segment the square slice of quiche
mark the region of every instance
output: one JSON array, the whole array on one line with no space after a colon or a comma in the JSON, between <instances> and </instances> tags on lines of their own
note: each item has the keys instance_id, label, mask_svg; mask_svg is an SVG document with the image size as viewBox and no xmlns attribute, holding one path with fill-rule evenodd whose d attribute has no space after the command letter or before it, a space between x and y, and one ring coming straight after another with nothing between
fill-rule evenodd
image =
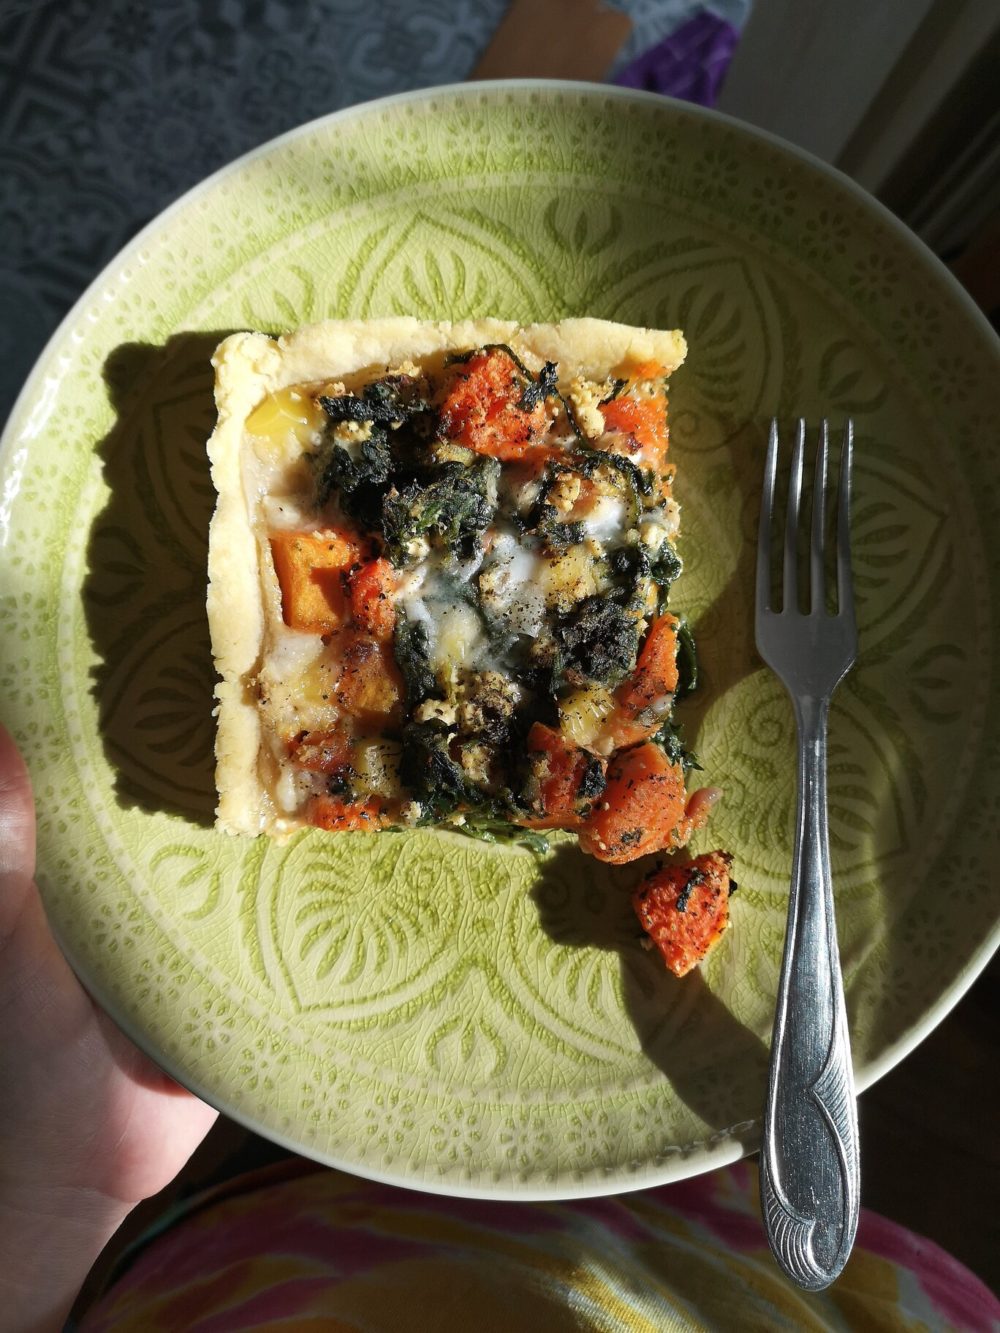
<instances>
[{"instance_id":1,"label":"square slice of quiche","mask_svg":"<svg viewBox=\"0 0 1000 1333\"><path fill-rule=\"evenodd\" d=\"M582 318L524 327L495 319L441 324L396 318L319 324L277 339L249 332L227 337L216 353L218 424L208 446L219 500L210 533L208 612L218 673L218 824L227 833L283 836L306 825L336 832L430 825L491 837L568 829L588 854L614 864L681 846L706 816L715 792L685 792L686 758L672 719L690 656L684 627L669 609L670 588L682 568L675 547L679 519L668 455L666 380L686 355L683 335Z\"/></svg>"}]
</instances>

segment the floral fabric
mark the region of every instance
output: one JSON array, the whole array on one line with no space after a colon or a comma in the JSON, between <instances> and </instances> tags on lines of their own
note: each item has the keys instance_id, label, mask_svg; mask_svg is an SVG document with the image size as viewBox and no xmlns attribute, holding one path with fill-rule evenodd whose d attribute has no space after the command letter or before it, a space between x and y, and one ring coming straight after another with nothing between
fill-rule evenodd
<instances>
[{"instance_id":1,"label":"floral fabric","mask_svg":"<svg viewBox=\"0 0 1000 1333\"><path fill-rule=\"evenodd\" d=\"M148 1243L84 1319L80 1333L222 1333L226 1330L348 1330L369 1333L466 1333L559 1333L586 1330L670 1333L674 1330L793 1330L797 1333L929 1333L953 1330L995 1333L1000 1327L1000 1305L980 1281L935 1245L871 1213L863 1213L856 1249L841 1278L823 1294L802 1294L784 1279L770 1256L759 1217L756 1169L748 1162L667 1187L613 1197L554 1203L509 1203L439 1197L372 1183L296 1161L236 1181L189 1206L186 1216Z\"/></svg>"},{"instance_id":2,"label":"floral fabric","mask_svg":"<svg viewBox=\"0 0 1000 1333\"><path fill-rule=\"evenodd\" d=\"M247 0L0 0L0 429L43 343L74 300L132 236L180 194L223 165L267 140L313 118L384 95L464 80L473 69L507 10L506 0ZM613 75L701 14L703 19L627 83L704 101L720 75L720 40L706 40L701 0L613 0L629 13L633 28L611 71ZM712 10L733 44L752 0L714 0Z\"/></svg>"}]
</instances>

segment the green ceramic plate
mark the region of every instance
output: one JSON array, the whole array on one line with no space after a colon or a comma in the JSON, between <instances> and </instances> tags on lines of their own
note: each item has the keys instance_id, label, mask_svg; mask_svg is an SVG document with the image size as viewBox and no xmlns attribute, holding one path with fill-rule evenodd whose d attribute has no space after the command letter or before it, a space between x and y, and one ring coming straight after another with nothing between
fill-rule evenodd
<instances>
[{"instance_id":1,"label":"green ceramic plate","mask_svg":"<svg viewBox=\"0 0 1000 1333\"><path fill-rule=\"evenodd\" d=\"M1000 737L995 676L1000 393L996 339L944 271L903 228L841 177L789 148L718 116L654 97L582 85L504 84L452 88L375 103L306 126L220 172L150 225L97 280L48 347L9 424L0 472L0 700L33 771L40 814L39 879L58 934L82 977L125 1028L179 1078L239 1120L308 1154L360 1173L439 1191L541 1198L612 1191L693 1174L755 1146L789 877L793 755L789 706L753 651L751 574L766 419L853 415L857 434L856 576L861 626L861 663L838 693L831 729L831 836L849 1011L860 1085L883 1074L945 1014L987 959L996 940ZM687 567L677 595L699 632L705 686L687 709L687 729L709 778L726 788L708 843L733 850L739 882L731 930L703 973L678 983L639 947L625 890L636 871L609 872L563 845L545 859L444 834L304 836L283 848L213 832L211 666L204 608L206 532L213 501L203 448L212 424L210 352L226 331L404 312L431 319L489 314L528 321L584 314L687 331L690 361L675 378L671 404Z\"/></svg>"}]
</instances>

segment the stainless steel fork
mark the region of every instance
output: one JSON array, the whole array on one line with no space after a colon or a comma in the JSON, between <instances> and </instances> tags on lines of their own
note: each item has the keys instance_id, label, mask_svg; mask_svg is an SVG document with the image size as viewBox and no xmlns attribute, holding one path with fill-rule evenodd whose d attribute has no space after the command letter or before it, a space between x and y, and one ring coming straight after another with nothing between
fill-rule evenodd
<instances>
[{"instance_id":1,"label":"stainless steel fork","mask_svg":"<svg viewBox=\"0 0 1000 1333\"><path fill-rule=\"evenodd\" d=\"M781 679L791 697L798 730L798 802L787 928L773 1032L760 1173L761 1202L770 1247L784 1271L803 1288L820 1291L836 1278L850 1254L857 1227L860 1193L856 1100L834 912L827 823L827 720L831 695L856 658L857 642L850 564L850 504L853 434L851 421L846 422L840 466L836 536L837 612L826 610L825 547L829 429L824 420L817 453L809 553L810 610L800 612L797 551L806 427L799 421L793 453L783 551L782 610L771 607L771 536L778 457L778 423L772 422L761 509L756 578L756 643L761 656Z\"/></svg>"}]
</instances>

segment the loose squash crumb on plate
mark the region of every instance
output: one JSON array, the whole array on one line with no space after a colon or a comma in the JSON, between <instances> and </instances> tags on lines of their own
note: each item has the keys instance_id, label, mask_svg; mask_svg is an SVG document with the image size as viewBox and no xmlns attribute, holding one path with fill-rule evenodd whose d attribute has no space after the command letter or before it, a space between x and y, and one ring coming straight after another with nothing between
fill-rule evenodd
<instances>
[{"instance_id":1,"label":"loose squash crumb on plate","mask_svg":"<svg viewBox=\"0 0 1000 1333\"><path fill-rule=\"evenodd\" d=\"M651 872L633 894L633 905L650 946L659 951L669 969L681 978L698 965L719 940L729 924L729 896L737 888L730 875L732 856L717 850L700 856L686 863L659 867Z\"/></svg>"}]
</instances>

